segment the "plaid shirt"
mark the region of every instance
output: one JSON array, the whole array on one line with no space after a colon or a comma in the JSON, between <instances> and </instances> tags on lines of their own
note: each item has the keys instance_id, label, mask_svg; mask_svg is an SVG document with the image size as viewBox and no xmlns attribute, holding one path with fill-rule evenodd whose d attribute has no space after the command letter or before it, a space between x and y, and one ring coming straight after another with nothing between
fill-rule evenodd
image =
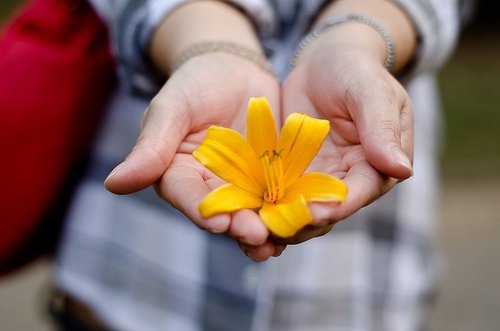
<instances>
[{"instance_id":1,"label":"plaid shirt","mask_svg":"<svg viewBox=\"0 0 500 331\"><path fill-rule=\"evenodd\" d=\"M435 207L437 183L436 164L438 130L440 119L434 72L445 60L455 43L458 26L457 2L441 0L399 1L413 19L421 36L419 55L406 86L413 99L415 112L415 151L414 178L400 184L382 198L339 224L327 235L287 249L282 256L263 263L255 263L243 255L235 243L226 237L202 232L180 213L159 199L151 188L131 195L117 196L106 191L101 183L115 165L122 160L134 145L141 116L148 102L129 93L130 87L150 93L158 86L142 54L148 36L157 22L181 1L95 1L96 7L109 23L114 37L114 47L121 61L122 72L131 84L117 92L97 143L89 171L79 188L69 213L55 273L57 285L86 304L112 328L119 330L204 330L225 331L253 330L260 331L369 330L400 331L420 329L437 281L440 265L434 238L436 223ZM273 53L275 66L288 62L283 60L304 33L306 23L318 8L320 1L303 1L294 6L290 0L268 1L237 1L258 22L262 39ZM289 23L298 14L302 23L292 27ZM284 43L275 43L278 31Z\"/></svg>"}]
</instances>

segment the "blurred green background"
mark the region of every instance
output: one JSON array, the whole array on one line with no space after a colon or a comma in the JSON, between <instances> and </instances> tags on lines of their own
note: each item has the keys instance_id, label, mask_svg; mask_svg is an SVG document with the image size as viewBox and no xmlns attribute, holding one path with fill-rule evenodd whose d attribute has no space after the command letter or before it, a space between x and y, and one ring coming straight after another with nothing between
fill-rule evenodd
<instances>
[{"instance_id":1,"label":"blurred green background","mask_svg":"<svg viewBox=\"0 0 500 331\"><path fill-rule=\"evenodd\" d=\"M5 0L0 2L0 15L1 15L0 19L4 19L15 5L19 2L10 0Z\"/></svg>"},{"instance_id":2,"label":"blurred green background","mask_svg":"<svg viewBox=\"0 0 500 331\"><path fill-rule=\"evenodd\" d=\"M487 181L500 180L500 40L500 20L498 16L500 12L500 1L479 1L475 18L470 24L465 27L457 49L448 65L440 73L440 84L446 125L445 130L445 144L442 156L443 177L447 180L468 178Z\"/></svg>"}]
</instances>

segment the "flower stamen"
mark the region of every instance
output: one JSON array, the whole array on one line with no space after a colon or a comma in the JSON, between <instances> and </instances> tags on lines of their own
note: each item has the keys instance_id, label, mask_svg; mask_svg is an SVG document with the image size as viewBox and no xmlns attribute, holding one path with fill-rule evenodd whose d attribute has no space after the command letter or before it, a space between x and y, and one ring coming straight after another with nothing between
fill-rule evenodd
<instances>
[{"instance_id":1,"label":"flower stamen","mask_svg":"<svg viewBox=\"0 0 500 331\"><path fill-rule=\"evenodd\" d=\"M266 190L263 197L266 202L275 203L284 196L284 187L283 172L282 161L280 155L276 151L272 150L268 150L263 153L260 159L263 167L266 185Z\"/></svg>"}]
</instances>

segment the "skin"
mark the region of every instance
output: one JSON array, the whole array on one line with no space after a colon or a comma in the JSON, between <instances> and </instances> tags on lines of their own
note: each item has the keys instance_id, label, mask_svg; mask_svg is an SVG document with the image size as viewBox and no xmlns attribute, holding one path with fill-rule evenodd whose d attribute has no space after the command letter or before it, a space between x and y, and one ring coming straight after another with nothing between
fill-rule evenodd
<instances>
[{"instance_id":1,"label":"skin","mask_svg":"<svg viewBox=\"0 0 500 331\"><path fill-rule=\"evenodd\" d=\"M299 59L296 67L284 82L282 94L283 117L300 109L311 116L330 120L332 128L320 152L311 165L311 170L330 173L343 179L349 188L347 199L344 203L324 203L311 205L311 209L315 218L312 226L308 227L293 237L278 242L296 244L330 231L334 223L344 219L389 191L399 181L409 178L412 174L413 142L413 112L410 98L402 86L383 66L386 55L384 39L373 28L359 22L351 22L329 30L305 50ZM396 46L396 55L394 69L396 73L408 63L415 49L416 35L406 16L389 1L344 0L334 2L323 13L316 24L320 24L330 17L348 14L353 12L369 16L382 24L392 37Z\"/></svg>"},{"instance_id":2,"label":"skin","mask_svg":"<svg viewBox=\"0 0 500 331\"><path fill-rule=\"evenodd\" d=\"M281 86L274 77L247 60L227 53L216 52L193 57L171 74L175 60L190 46L207 40L230 41L243 45L262 54L262 50L251 23L244 14L223 2L203 0L188 3L167 16L152 37L150 51L151 58L161 72L170 77L145 111L137 144L125 160L110 174L105 183L108 190L118 194L128 194L154 184L159 195L180 210L200 228L215 233L225 233L236 240L244 253L256 261L263 261L272 256L279 256L288 244L297 244L329 232L335 223L347 217L384 194L398 182L412 176L411 162L413 151L413 120L411 102L406 92L394 77L383 68L386 54L384 41L373 28L360 23L350 22L331 29L311 44L300 56L296 67ZM344 179L349 188L347 200L342 203L320 203L310 204L315 222L292 238L283 239L272 237L254 210L245 210L204 219L200 216L197 208L203 197L222 182L193 159L191 153L203 140L207 128L211 125L230 127L244 133L248 98L255 96L266 96L275 112L275 118L283 120L292 112L304 112L314 117L330 119L332 129L310 170L326 172ZM415 48L415 33L406 15L388 1L339 0L326 8L315 24L320 24L329 17L349 13L358 13L373 17L393 36L396 47L395 71L400 70L410 60Z\"/></svg>"}]
</instances>

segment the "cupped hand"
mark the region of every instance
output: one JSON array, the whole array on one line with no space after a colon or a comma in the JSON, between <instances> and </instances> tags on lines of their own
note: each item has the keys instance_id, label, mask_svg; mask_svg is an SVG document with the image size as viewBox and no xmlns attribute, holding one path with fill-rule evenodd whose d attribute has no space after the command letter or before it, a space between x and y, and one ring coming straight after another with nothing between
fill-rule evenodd
<instances>
[{"instance_id":1,"label":"cupped hand","mask_svg":"<svg viewBox=\"0 0 500 331\"><path fill-rule=\"evenodd\" d=\"M260 261L279 253L280 247L269 240L269 232L256 213L250 210L243 210L230 214L221 214L206 219L202 218L198 210L198 205L208 192L223 183L195 160L191 154L202 142L209 126L216 125L233 128L244 134L246 121L247 104L250 97L266 96L274 109L279 111L279 84L274 77L247 60L226 53L212 53L192 58L180 67L169 79L147 108L143 118L140 135L134 148L124 161L110 175L104 183L109 191L119 194L128 194L142 189L154 184L159 195L182 212L199 227L212 233L225 233L239 242L240 246L250 257Z\"/></svg>"},{"instance_id":2,"label":"cupped hand","mask_svg":"<svg viewBox=\"0 0 500 331\"><path fill-rule=\"evenodd\" d=\"M328 119L331 124L331 129L320 151L308 170L328 173L343 179L349 188L346 200L341 203L312 203L311 208L314 218L312 226L307 227L291 238L274 241L283 244L296 244L324 234L331 230L333 224L348 217L361 208L372 202L387 192L399 181L409 178L412 174L413 138L413 114L411 102L407 93L397 80L373 57L361 50L354 47L344 47L310 53L302 59L284 83L282 94L283 118L293 112L302 112L314 117Z\"/></svg>"}]
</instances>

